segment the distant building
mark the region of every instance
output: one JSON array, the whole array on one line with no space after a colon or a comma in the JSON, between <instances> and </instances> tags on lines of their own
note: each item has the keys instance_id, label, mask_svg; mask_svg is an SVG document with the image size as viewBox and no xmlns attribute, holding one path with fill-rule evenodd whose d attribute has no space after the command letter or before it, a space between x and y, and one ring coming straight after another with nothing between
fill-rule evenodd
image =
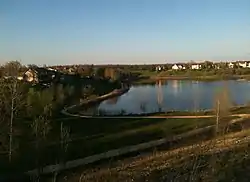
<instances>
[{"instance_id":1,"label":"distant building","mask_svg":"<svg viewBox=\"0 0 250 182\"><path fill-rule=\"evenodd\" d=\"M23 80L24 80L28 82L38 82L37 73L34 69L30 69L28 70L24 73Z\"/></svg>"},{"instance_id":2,"label":"distant building","mask_svg":"<svg viewBox=\"0 0 250 182\"><path fill-rule=\"evenodd\" d=\"M155 70L156 68L156 71L162 71L166 68L163 66L156 66Z\"/></svg>"},{"instance_id":3,"label":"distant building","mask_svg":"<svg viewBox=\"0 0 250 182\"><path fill-rule=\"evenodd\" d=\"M42 68L39 67L35 68L29 69L24 73L23 80L24 80L28 82L36 82L34 83L43 82L47 82L47 83L52 81L57 77L55 76L59 73L57 71L50 69Z\"/></svg>"},{"instance_id":4,"label":"distant building","mask_svg":"<svg viewBox=\"0 0 250 182\"><path fill-rule=\"evenodd\" d=\"M234 68L234 65L231 61L228 65L229 68Z\"/></svg>"},{"instance_id":5,"label":"distant building","mask_svg":"<svg viewBox=\"0 0 250 182\"><path fill-rule=\"evenodd\" d=\"M201 69L201 65L199 64L193 64L195 65L191 65L191 69Z\"/></svg>"},{"instance_id":6,"label":"distant building","mask_svg":"<svg viewBox=\"0 0 250 182\"><path fill-rule=\"evenodd\" d=\"M186 69L185 66L174 64L172 67L173 70L177 70Z\"/></svg>"},{"instance_id":7,"label":"distant building","mask_svg":"<svg viewBox=\"0 0 250 182\"><path fill-rule=\"evenodd\" d=\"M245 68L250 68L250 63L244 62L242 63L240 62L238 63L240 67Z\"/></svg>"}]
</instances>

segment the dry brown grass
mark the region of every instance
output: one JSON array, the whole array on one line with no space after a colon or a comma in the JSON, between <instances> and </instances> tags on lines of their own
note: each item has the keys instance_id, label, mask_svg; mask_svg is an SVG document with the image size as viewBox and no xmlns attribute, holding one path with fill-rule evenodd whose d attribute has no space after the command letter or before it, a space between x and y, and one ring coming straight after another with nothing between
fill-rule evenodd
<instances>
[{"instance_id":1,"label":"dry brown grass","mask_svg":"<svg viewBox=\"0 0 250 182\"><path fill-rule=\"evenodd\" d=\"M86 170L81 173L72 174L64 177L61 181L93 181L97 182L102 181L102 182L109 181L219 181L220 178L225 179L225 176L223 170L231 168L234 163L240 160L241 161L248 156L248 150L247 146L250 141L250 130L247 130L239 132L225 135L212 140L207 141L176 149L166 152L155 152L152 154L131 158L118 162L116 162L108 166Z\"/></svg>"}]
</instances>

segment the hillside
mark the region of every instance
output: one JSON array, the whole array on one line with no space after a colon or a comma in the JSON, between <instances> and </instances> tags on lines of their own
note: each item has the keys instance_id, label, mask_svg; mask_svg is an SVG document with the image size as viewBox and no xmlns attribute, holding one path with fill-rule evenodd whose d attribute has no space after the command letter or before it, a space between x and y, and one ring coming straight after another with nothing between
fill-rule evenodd
<instances>
[{"instance_id":1,"label":"hillside","mask_svg":"<svg viewBox=\"0 0 250 182\"><path fill-rule=\"evenodd\" d=\"M85 181L91 181L95 182L100 181L146 181L247 181L250 176L247 172L249 171L250 158L249 154L250 150L249 148L250 140L250 130L248 129L242 131L218 137L212 140L205 141L168 151L158 151L123 160L116 162L112 162L108 165L98 166L94 168L85 170L78 170L74 172L70 172L61 176L59 181Z\"/></svg>"}]
</instances>

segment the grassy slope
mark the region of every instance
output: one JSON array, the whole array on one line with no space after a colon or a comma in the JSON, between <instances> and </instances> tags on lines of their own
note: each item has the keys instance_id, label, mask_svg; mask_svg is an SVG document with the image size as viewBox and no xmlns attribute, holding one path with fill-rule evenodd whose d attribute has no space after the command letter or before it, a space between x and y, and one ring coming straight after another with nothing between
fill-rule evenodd
<instances>
[{"instance_id":1,"label":"grassy slope","mask_svg":"<svg viewBox=\"0 0 250 182\"><path fill-rule=\"evenodd\" d=\"M226 136L221 136L215 139L183 147L166 152L158 152L127 159L121 161L110 163L109 165L74 173L70 173L63 175L63 177L67 176L68 181L116 181L226 181L249 181L250 176L248 172L250 163L249 149L250 141L250 129L239 132L225 135ZM61 177L59 181L64 181Z\"/></svg>"},{"instance_id":2,"label":"grassy slope","mask_svg":"<svg viewBox=\"0 0 250 182\"><path fill-rule=\"evenodd\" d=\"M75 121L70 123L68 121L64 121L66 125L70 125L72 133L75 133L72 136L73 140L73 144L71 147L72 156L87 156L106 151L107 150L123 147L127 145L132 145L153 140L178 134L191 130L197 127L202 127L214 123L214 118L208 118L206 119L124 119L120 120L116 119L87 119L83 120L79 119ZM79 139L80 135L82 137L89 137L87 138ZM85 147L78 148L82 145Z\"/></svg>"},{"instance_id":3,"label":"grassy slope","mask_svg":"<svg viewBox=\"0 0 250 182\"><path fill-rule=\"evenodd\" d=\"M61 119L66 127L70 128L70 135L71 141L69 145L66 160L80 158L95 154L109 150L148 141L170 136L188 131L198 127L209 125L214 123L214 118L198 119L95 119L73 118L64 118L66 119ZM55 120L53 128L45 143L45 148L40 150L42 163L47 164L53 164L59 160L60 152L59 138L60 124L59 120ZM27 136L22 136L22 141L19 152L15 159L17 169L25 170L30 168L30 166L34 166L36 157L34 148L35 144L30 137L30 133L26 133ZM2 164L1 168L8 164L6 155L6 160L1 158Z\"/></svg>"}]
</instances>

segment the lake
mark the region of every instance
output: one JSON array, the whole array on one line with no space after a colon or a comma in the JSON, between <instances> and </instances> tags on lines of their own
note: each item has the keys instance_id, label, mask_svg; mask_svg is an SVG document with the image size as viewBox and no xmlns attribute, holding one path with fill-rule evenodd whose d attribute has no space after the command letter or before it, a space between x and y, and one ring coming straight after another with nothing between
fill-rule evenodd
<instances>
[{"instance_id":1,"label":"lake","mask_svg":"<svg viewBox=\"0 0 250 182\"><path fill-rule=\"evenodd\" d=\"M170 111L174 110L187 111L201 110L214 108L216 95L223 90L228 90L230 98L231 103L235 105L240 105L249 103L250 99L250 82L246 81L238 81L234 80L224 81L217 81L209 82L201 81L179 80L173 80L169 81L159 82L154 85L146 85L132 86L128 92L121 96L103 102L98 106L98 110L110 114L116 114L120 113L127 114L136 114L149 113L161 111Z\"/></svg>"}]
</instances>

